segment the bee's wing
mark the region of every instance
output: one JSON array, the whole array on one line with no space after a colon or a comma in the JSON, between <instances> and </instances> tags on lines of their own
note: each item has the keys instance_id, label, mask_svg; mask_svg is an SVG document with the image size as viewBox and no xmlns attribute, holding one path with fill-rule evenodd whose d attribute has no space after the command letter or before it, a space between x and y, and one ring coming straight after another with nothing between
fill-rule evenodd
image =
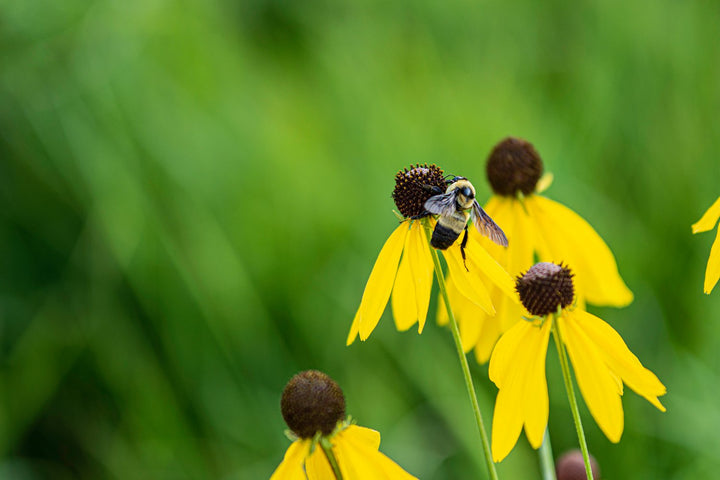
<instances>
[{"instance_id":1,"label":"bee's wing","mask_svg":"<svg viewBox=\"0 0 720 480\"><path fill-rule=\"evenodd\" d=\"M430 197L424 204L424 208L430 213L445 216L452 216L456 211L456 192L455 190L451 192Z\"/></svg>"},{"instance_id":2,"label":"bee's wing","mask_svg":"<svg viewBox=\"0 0 720 480\"><path fill-rule=\"evenodd\" d=\"M504 247L508 246L508 242L507 238L502 230L480 206L476 200L473 203L471 216L476 229L482 234L497 244Z\"/></svg>"}]
</instances>

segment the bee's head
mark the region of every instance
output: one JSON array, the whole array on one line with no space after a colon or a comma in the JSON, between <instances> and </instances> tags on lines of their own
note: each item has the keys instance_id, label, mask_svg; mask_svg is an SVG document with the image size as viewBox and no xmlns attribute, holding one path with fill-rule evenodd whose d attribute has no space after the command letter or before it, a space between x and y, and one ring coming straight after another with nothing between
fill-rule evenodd
<instances>
[{"instance_id":1,"label":"bee's head","mask_svg":"<svg viewBox=\"0 0 720 480\"><path fill-rule=\"evenodd\" d=\"M464 177L456 176L449 182L448 192L454 191L456 192L458 204L464 209L469 208L472 204L475 198L475 191L474 186Z\"/></svg>"}]
</instances>

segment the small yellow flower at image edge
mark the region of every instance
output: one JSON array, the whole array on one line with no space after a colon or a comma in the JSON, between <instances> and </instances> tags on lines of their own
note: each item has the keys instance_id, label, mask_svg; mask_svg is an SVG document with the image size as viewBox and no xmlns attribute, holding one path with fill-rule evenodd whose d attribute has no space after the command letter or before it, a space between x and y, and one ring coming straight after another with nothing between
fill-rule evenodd
<instances>
[{"instance_id":1,"label":"small yellow flower at image edge","mask_svg":"<svg viewBox=\"0 0 720 480\"><path fill-rule=\"evenodd\" d=\"M720 278L720 230L719 228L715 239L711 248L710 255L707 263L704 282L704 293L710 294ZM709 231L716 226L720 217L720 197L713 204L705 213L699 221L692 225L692 230L693 234Z\"/></svg>"},{"instance_id":2,"label":"small yellow flower at image edge","mask_svg":"<svg viewBox=\"0 0 720 480\"><path fill-rule=\"evenodd\" d=\"M572 265L575 273L576 303L582 307L586 303L601 306L624 307L632 302L633 295L620 276L614 256L608 246L588 222L567 207L541 195L551 182L551 176L543 173L544 165L538 152L530 142L516 137L507 137L494 146L487 159L486 174L494 194L483 208L504 229L509 241L509 248L501 248L473 231L469 232L510 275L518 275L531 267L537 259L547 262L564 262ZM458 294L451 274L448 288L453 307L457 310L465 351L474 350L478 363L487 362L497 339L517 322L523 313L521 305L510 301L495 288L491 288L491 300L497 307L498 315L490 316ZM438 306L438 320L444 324L443 305Z\"/></svg>"},{"instance_id":3,"label":"small yellow flower at image edge","mask_svg":"<svg viewBox=\"0 0 720 480\"><path fill-rule=\"evenodd\" d=\"M380 435L377 431L355 425L345 416L345 401L343 393L337 383L324 373L316 370L308 370L295 375L285 387L281 401L281 411L294 439L280 464L272 475L270 480L363 480L368 479L391 480L409 480L416 479L379 451Z\"/></svg>"},{"instance_id":4,"label":"small yellow flower at image edge","mask_svg":"<svg viewBox=\"0 0 720 480\"><path fill-rule=\"evenodd\" d=\"M490 360L489 375L499 390L495 405L492 427L492 450L494 462L501 462L513 448L523 427L532 448L540 448L548 421L549 403L545 369L546 355L551 332L555 338L562 364L566 350L569 356L579 388L591 414L607 438L613 442L619 442L624 428L624 417L621 399L624 384L643 397L660 410L666 411L657 398L666 393L666 388L651 371L644 367L613 328L601 319L573 305L574 293L572 274L567 266L539 262L517 279L517 288L523 305L527 310L527 319L520 321L502 336L495 347ZM569 371L567 367L566 386L568 390Z\"/></svg>"},{"instance_id":5,"label":"small yellow flower at image edge","mask_svg":"<svg viewBox=\"0 0 720 480\"><path fill-rule=\"evenodd\" d=\"M423 329L426 321L432 286L434 266L427 235L437 229L437 222L426 209L426 204L431 198L444 195L449 184L439 166L424 164L397 172L395 179L396 184L392 195L402 219L383 246L368 279L360 304L352 323L346 344L350 346L358 336L365 341L377 325L387 304L390 299L396 328L400 331L408 330L417 322L419 334ZM472 235L464 247L461 236L447 248L442 250L449 269L460 281L461 293L473 304L490 316L496 313L485 283L489 283L496 286L506 296L516 300L512 278L487 252ZM504 234L488 216L478 228L488 232L488 225L494 225L504 240ZM475 193L472 187L472 200Z\"/></svg>"}]
</instances>

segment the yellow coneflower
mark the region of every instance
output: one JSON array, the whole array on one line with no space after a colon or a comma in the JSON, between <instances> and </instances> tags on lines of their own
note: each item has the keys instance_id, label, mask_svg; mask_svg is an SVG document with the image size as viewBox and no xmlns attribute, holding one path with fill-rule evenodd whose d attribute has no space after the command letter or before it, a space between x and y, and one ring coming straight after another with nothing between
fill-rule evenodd
<instances>
[{"instance_id":1,"label":"yellow coneflower","mask_svg":"<svg viewBox=\"0 0 720 480\"><path fill-rule=\"evenodd\" d=\"M434 265L428 242L426 229L434 229L435 221L425 208L425 203L439 191L444 192L448 185L440 167L425 164L407 168L397 173L395 179L396 184L392 196L402 218L400 225L396 228L382 247L366 285L360 305L353 320L347 340L348 346L359 336L361 340L367 339L378 323L388 301L392 295L391 305L396 328L403 332L418 322L418 333L422 332L426 320L432 285ZM459 241L454 242L448 249L442 250L450 271L461 283L461 292L468 300L487 314L494 315L495 309L488 293L487 281L498 287L505 295L514 296L512 279L472 236L464 250L465 258Z\"/></svg>"},{"instance_id":2,"label":"yellow coneflower","mask_svg":"<svg viewBox=\"0 0 720 480\"><path fill-rule=\"evenodd\" d=\"M508 248L499 248L474 232L470 232L510 275L516 275L532 266L536 258L548 262L562 262L573 265L578 303L582 306L584 302L601 306L627 306L634 298L619 274L616 262L610 249L589 223L567 207L540 194L549 184L549 175L543 176L543 163L536 149L528 142L518 138L508 137L497 144L489 155L486 166L487 177L494 193L484 209L503 229L509 240ZM463 312L458 319L463 330L474 336L463 340L468 352L474 345L477 360L481 363L486 362L499 335L515 324L522 314L520 306L508 300L496 290L491 290L491 300L499 310L495 317L490 317L451 290L453 307ZM444 316L440 307L440 320Z\"/></svg>"},{"instance_id":3,"label":"yellow coneflower","mask_svg":"<svg viewBox=\"0 0 720 480\"><path fill-rule=\"evenodd\" d=\"M720 229L719 229L712 246L706 269L704 284L704 292L709 295L720 278ZM693 234L708 231L715 227L720 217L720 198L718 198L710 208L705 213L699 221L692 225L692 230Z\"/></svg>"},{"instance_id":4,"label":"yellow coneflower","mask_svg":"<svg viewBox=\"0 0 720 480\"><path fill-rule=\"evenodd\" d=\"M284 458L273 474L270 480L363 480L368 479L391 480L409 480L417 478L408 473L379 451L380 435L377 431L352 424L345 416L345 400L342 390L330 377L319 371L311 370L300 373L292 378L285 388L281 402L282 414L295 439L286 452Z\"/></svg>"},{"instance_id":5,"label":"yellow coneflower","mask_svg":"<svg viewBox=\"0 0 720 480\"><path fill-rule=\"evenodd\" d=\"M529 319L519 321L501 337L494 349L490 360L489 375L499 390L495 405L492 429L492 452L494 461L499 462L512 450L523 427L532 448L540 448L548 421L549 403L545 371L546 355L550 333L554 334L569 395L572 389L567 362L563 360L567 351L581 392L591 414L605 435L614 443L620 440L624 427L624 418L622 405L623 383L661 410L666 411L657 398L666 393L666 388L650 370L646 369L629 349L619 334L603 320L573 305L575 295L572 275L568 267L549 263L537 263L517 280L516 287Z\"/></svg>"}]
</instances>

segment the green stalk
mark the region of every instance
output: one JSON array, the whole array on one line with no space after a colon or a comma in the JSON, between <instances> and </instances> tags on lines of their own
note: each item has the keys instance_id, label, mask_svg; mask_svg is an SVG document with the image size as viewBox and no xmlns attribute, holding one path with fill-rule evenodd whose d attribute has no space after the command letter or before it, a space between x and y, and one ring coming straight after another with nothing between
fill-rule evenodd
<instances>
[{"instance_id":1,"label":"green stalk","mask_svg":"<svg viewBox=\"0 0 720 480\"><path fill-rule=\"evenodd\" d=\"M430 245L430 232L426 227L425 230L430 251L433 259L435 271L440 291L445 304L454 341L459 358L465 381L466 386L474 412L477 425L480 434L484 452L485 460L491 480L497 480L498 478L494 463L492 459L489 441L485 428L466 356L463 349L458 325L451 308L447 292L444 276L436 249Z\"/></svg>"},{"instance_id":2,"label":"green stalk","mask_svg":"<svg viewBox=\"0 0 720 480\"><path fill-rule=\"evenodd\" d=\"M343 480L343 477L336 459L332 450L332 446L330 442L326 437L322 437L319 443L323 450L326 456L335 476L336 480Z\"/></svg>"},{"instance_id":3,"label":"green stalk","mask_svg":"<svg viewBox=\"0 0 720 480\"><path fill-rule=\"evenodd\" d=\"M538 452L540 460L541 470L543 480L557 480L555 469L551 443L550 444L549 432L547 428L546 428L543 441Z\"/></svg>"},{"instance_id":4,"label":"green stalk","mask_svg":"<svg viewBox=\"0 0 720 480\"><path fill-rule=\"evenodd\" d=\"M585 435L580 416L571 376L568 359L557 320L557 315L553 315L553 319L552 330L555 341L562 370L567 393L582 453L585 466L587 479L593 480L593 476L590 461Z\"/></svg>"}]
</instances>

